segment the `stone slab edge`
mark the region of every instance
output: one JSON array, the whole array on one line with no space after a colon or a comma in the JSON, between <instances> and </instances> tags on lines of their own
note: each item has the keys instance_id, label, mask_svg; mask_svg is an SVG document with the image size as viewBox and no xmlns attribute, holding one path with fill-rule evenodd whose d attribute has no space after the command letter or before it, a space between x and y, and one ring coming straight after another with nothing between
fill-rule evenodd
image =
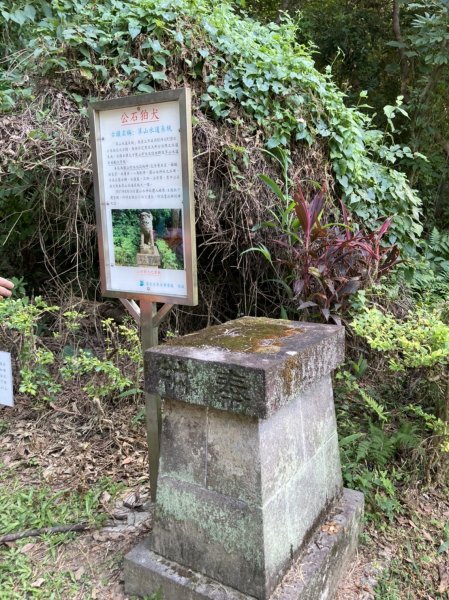
<instances>
[{"instance_id":1,"label":"stone slab edge","mask_svg":"<svg viewBox=\"0 0 449 600\"><path fill-rule=\"evenodd\" d=\"M282 339L282 351L271 355L239 352L211 346L192 347L188 346L161 346L145 351L145 392L155 393L165 398L195 405L204 406L259 418L266 418L291 401L302 390L335 369L344 360L344 328L335 326L291 322L291 328L299 333ZM236 320L227 325L240 322ZM184 342L190 336L184 336Z\"/></svg>"},{"instance_id":2,"label":"stone slab edge","mask_svg":"<svg viewBox=\"0 0 449 600\"><path fill-rule=\"evenodd\" d=\"M161 600L256 600L256 599L211 579L201 574L162 557L149 549L148 543L144 541L126 555L124 561L124 573L125 593L129 596L147 597L159 591Z\"/></svg>"},{"instance_id":3,"label":"stone slab edge","mask_svg":"<svg viewBox=\"0 0 449 600\"><path fill-rule=\"evenodd\" d=\"M364 500L363 493L345 489L342 498L328 514L325 523L321 525L312 537L303 554L296 560L270 598L270 600L327 600L333 597L339 582L356 550L362 523ZM161 600L256 600L251 596L247 595L164 558L150 550L145 540L125 556L124 563L125 593L131 596L148 596L158 591L161 593Z\"/></svg>"},{"instance_id":4,"label":"stone slab edge","mask_svg":"<svg viewBox=\"0 0 449 600\"><path fill-rule=\"evenodd\" d=\"M342 498L328 514L324 523L318 528L305 550L286 574L269 600L330 600L334 596L340 581L344 575L356 551L362 527L364 503L364 497L362 493L344 488Z\"/></svg>"}]
</instances>

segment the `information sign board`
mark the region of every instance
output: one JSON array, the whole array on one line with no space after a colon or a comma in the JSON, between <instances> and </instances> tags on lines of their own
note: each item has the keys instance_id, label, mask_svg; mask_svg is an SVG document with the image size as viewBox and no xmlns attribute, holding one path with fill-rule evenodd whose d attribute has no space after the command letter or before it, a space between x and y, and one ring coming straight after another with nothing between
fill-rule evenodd
<instances>
[{"instance_id":1,"label":"information sign board","mask_svg":"<svg viewBox=\"0 0 449 600\"><path fill-rule=\"evenodd\" d=\"M91 140L93 160L102 292L104 296L132 298L157 302L197 305L196 258L194 220L190 90L185 88L90 103Z\"/></svg>"},{"instance_id":2,"label":"information sign board","mask_svg":"<svg viewBox=\"0 0 449 600\"><path fill-rule=\"evenodd\" d=\"M12 372L11 355L9 352L0 351L0 405L10 406L14 406Z\"/></svg>"}]
</instances>

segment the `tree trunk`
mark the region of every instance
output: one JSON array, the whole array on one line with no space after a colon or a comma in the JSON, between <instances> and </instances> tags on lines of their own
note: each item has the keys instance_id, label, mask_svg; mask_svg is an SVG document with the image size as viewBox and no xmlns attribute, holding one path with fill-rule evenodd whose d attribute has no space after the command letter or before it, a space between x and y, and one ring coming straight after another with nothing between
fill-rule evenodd
<instances>
[{"instance_id":1,"label":"tree trunk","mask_svg":"<svg viewBox=\"0 0 449 600\"><path fill-rule=\"evenodd\" d=\"M401 83L400 87L402 96L407 99L409 83L409 77L410 65L408 57L406 56L404 44L401 32L400 17L400 0L393 0L393 9L392 22L394 35L396 40L400 46L398 47L400 72L400 79Z\"/></svg>"}]
</instances>

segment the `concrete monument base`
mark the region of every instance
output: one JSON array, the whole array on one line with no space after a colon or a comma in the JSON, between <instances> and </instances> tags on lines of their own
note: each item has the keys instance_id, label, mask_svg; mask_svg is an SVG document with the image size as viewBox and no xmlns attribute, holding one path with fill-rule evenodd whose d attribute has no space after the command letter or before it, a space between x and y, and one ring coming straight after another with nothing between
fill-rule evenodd
<instances>
[{"instance_id":1,"label":"concrete monument base","mask_svg":"<svg viewBox=\"0 0 449 600\"><path fill-rule=\"evenodd\" d=\"M361 493L345 489L341 498L326 515L326 520L317 527L301 554L292 564L270 597L270 600L326 600L332 597L357 548L357 539L360 532L364 501ZM250 596L167 559L152 551L149 538L127 554L124 561L125 590L128 595L147 596L159 590L162 600L255 600L255 596Z\"/></svg>"},{"instance_id":2,"label":"concrete monument base","mask_svg":"<svg viewBox=\"0 0 449 600\"><path fill-rule=\"evenodd\" d=\"M147 595L161 588L164 600L237 599L278 600L324 600L330 597L341 573L356 544L363 502L361 494L343 490L331 374L344 357L344 329L336 326L246 317L174 340L145 353L145 389L163 399L160 463L153 531L146 544L126 557L125 588L129 594Z\"/></svg>"}]
</instances>

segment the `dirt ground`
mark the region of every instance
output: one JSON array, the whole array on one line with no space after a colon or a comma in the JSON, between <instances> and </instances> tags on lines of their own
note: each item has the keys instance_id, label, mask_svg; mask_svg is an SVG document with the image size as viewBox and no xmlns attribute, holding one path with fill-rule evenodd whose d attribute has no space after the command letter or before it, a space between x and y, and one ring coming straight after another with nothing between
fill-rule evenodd
<instances>
[{"instance_id":1,"label":"dirt ground","mask_svg":"<svg viewBox=\"0 0 449 600\"><path fill-rule=\"evenodd\" d=\"M26 488L42 484L50 486L52 490L72 490L82 494L102 478L107 477L113 486L119 483L121 487L117 494L104 491L100 499L100 508L107 513L107 520L102 527L75 534L71 540L63 542L53 550L51 572L71 573L71 584L61 597L75 599L128 600L124 593L122 577L122 558L151 528L152 509L149 501L148 466L145 433L141 407L124 403L108 407L85 407L82 411L75 401L68 399L64 407L58 406L35 407L30 399L18 398L15 409L0 407L0 466L13 472L15 480ZM371 526L366 529L370 543L361 545L359 552L338 591L337 600L368 600L374 597L373 587L392 558L399 552L394 542ZM44 558L49 552L48 541L32 536L19 550L30 558L33 569L30 579L44 587L42 575L45 563ZM22 595L19 580L16 588L17 598L30 596ZM438 573L433 573L434 590L440 582L438 580ZM404 598L425 598L425 595L403 595ZM431 595L430 590L427 599L448 597L444 595ZM449 517L449 503L442 499L443 504ZM7 547L14 547L15 542L10 542Z\"/></svg>"}]
</instances>

